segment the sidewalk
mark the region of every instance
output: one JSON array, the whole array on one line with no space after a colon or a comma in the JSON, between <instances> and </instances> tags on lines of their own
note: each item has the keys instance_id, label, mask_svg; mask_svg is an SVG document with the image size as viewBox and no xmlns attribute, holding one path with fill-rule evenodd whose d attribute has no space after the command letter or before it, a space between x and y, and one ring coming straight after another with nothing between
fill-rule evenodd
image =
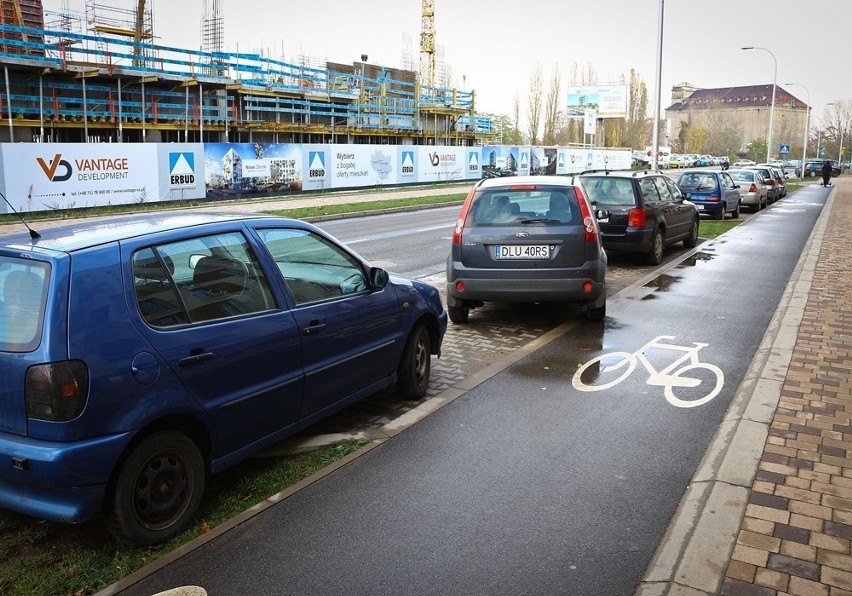
<instances>
[{"instance_id":1,"label":"sidewalk","mask_svg":"<svg viewBox=\"0 0 852 596\"><path fill-rule=\"evenodd\" d=\"M746 377L703 460L637 592L640 596L718 594L726 596L815 595L852 595L852 372L852 247L849 230L852 225L852 179L835 179L835 186Z\"/></svg>"}]
</instances>

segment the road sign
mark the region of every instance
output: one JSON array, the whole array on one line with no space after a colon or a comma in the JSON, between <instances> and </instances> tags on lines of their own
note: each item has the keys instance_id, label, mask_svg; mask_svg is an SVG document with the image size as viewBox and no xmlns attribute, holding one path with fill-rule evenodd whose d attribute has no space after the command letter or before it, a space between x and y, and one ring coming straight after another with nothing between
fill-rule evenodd
<instances>
[{"instance_id":1,"label":"road sign","mask_svg":"<svg viewBox=\"0 0 852 596\"><path fill-rule=\"evenodd\" d=\"M819 149L819 153L820 157L824 157L826 153L826 148L824 147L820 147Z\"/></svg>"},{"instance_id":2,"label":"road sign","mask_svg":"<svg viewBox=\"0 0 852 596\"><path fill-rule=\"evenodd\" d=\"M790 145L788 144L781 144L780 147L780 154L789 154L790 152Z\"/></svg>"}]
</instances>

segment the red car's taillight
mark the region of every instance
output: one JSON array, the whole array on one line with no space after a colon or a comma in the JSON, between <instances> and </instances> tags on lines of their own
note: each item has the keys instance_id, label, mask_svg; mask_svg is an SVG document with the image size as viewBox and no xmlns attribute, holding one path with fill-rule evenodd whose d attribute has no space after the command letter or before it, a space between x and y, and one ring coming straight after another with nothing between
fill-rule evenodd
<instances>
[{"instance_id":1,"label":"red car's taillight","mask_svg":"<svg viewBox=\"0 0 852 596\"><path fill-rule=\"evenodd\" d=\"M636 208L632 208L628 213L628 227L644 227L646 224L646 213L644 209Z\"/></svg>"},{"instance_id":2,"label":"red car's taillight","mask_svg":"<svg viewBox=\"0 0 852 596\"><path fill-rule=\"evenodd\" d=\"M575 187L575 191L579 205L581 215L583 222L585 240L587 244L593 244L597 242L598 234L598 228L590 207L585 196L579 187Z\"/></svg>"},{"instance_id":3,"label":"red car's taillight","mask_svg":"<svg viewBox=\"0 0 852 596\"><path fill-rule=\"evenodd\" d=\"M82 361L74 360L32 366L27 370L25 384L25 400L28 417L52 421L66 421L77 417L83 410L87 399L89 387L89 375L87 367Z\"/></svg>"},{"instance_id":4,"label":"red car's taillight","mask_svg":"<svg viewBox=\"0 0 852 596\"><path fill-rule=\"evenodd\" d=\"M468 194L462 207L458 218L454 228L452 243L455 245L461 245L464 226L467 216L469 212L474 194L474 189L471 189Z\"/></svg>"}]
</instances>

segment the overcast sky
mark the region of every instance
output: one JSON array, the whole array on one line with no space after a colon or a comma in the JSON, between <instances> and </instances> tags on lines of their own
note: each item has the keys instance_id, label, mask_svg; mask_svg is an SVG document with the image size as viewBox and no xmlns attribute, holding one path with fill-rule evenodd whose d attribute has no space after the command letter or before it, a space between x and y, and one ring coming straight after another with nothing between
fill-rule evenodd
<instances>
[{"instance_id":1,"label":"overcast sky","mask_svg":"<svg viewBox=\"0 0 852 596\"><path fill-rule=\"evenodd\" d=\"M444 62L450 66L457 87L476 91L477 111L511 114L515 96L519 97L523 112L527 103L527 89L534 65L540 62L546 86L557 63L562 73L562 91L565 96L572 65L593 65L600 83L615 82L635 68L654 98L661 0L572 0L528 2L513 0L434 0L436 44L444 49ZM827 102L852 99L852 77L843 65L852 60L849 38L852 9L851 0L665 0L661 84L663 109L669 105L672 85L684 82L703 88L772 84L777 59L777 83L802 101L810 101L815 117L821 117ZM218 0L225 20L225 50L256 51L265 48L292 61L300 54L347 64L357 60L366 53L370 63L400 68L406 44L417 64L421 24L421 0L323 0L315 2L276 0ZM151 0L154 12L154 32L161 44L198 49L204 0ZM98 5L114 6L130 11L137 0L99 0ZM84 13L86 0L65 0L71 10ZM46 10L60 10L63 0L43 0ZM767 50L742 51L741 46L759 46Z\"/></svg>"}]
</instances>

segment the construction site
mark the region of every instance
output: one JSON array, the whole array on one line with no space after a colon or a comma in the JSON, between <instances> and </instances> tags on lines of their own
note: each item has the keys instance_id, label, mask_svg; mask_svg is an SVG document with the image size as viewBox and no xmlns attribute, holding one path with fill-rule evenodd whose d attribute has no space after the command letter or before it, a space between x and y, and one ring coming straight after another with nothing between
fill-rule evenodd
<instances>
[{"instance_id":1,"label":"construction site","mask_svg":"<svg viewBox=\"0 0 852 596\"><path fill-rule=\"evenodd\" d=\"M71 11L64 0L59 12L44 11L41 0L0 0L0 61L3 65L4 87L0 95L0 142L125 143L319 143L473 146L502 141L492 118L476 114L474 92L452 87L439 64L435 45L434 0L423 0L418 64L409 69L370 64L366 55L352 65L304 58L288 61L258 54L225 51L221 0L205 0L200 22L201 42L199 50L157 44L151 5L145 0L125 0L131 7L119 7L86 0L84 13Z\"/></svg>"}]
</instances>

